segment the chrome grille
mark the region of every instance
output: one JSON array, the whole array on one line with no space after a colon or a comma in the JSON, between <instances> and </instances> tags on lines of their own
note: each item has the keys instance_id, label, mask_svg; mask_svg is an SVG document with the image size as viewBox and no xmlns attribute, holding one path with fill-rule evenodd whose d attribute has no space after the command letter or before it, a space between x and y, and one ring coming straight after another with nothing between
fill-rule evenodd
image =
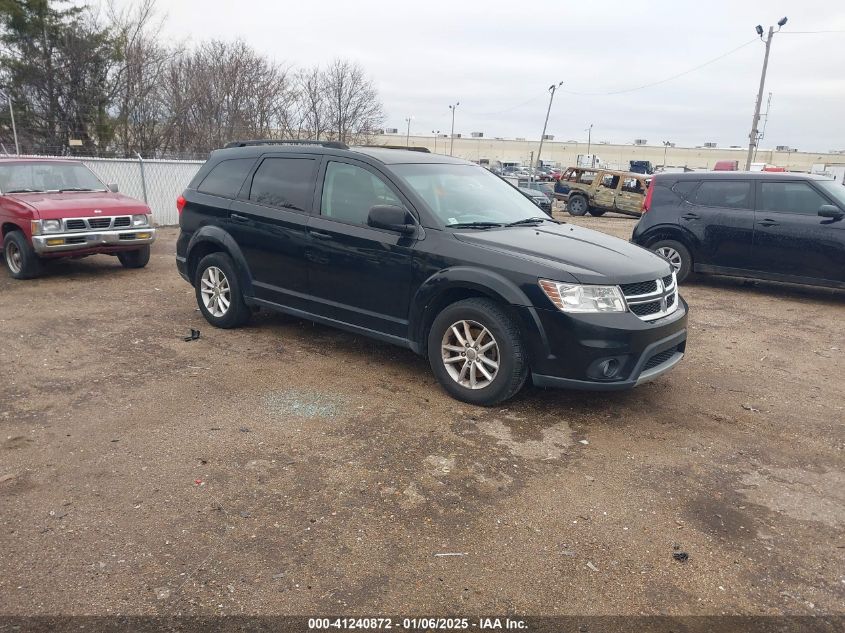
<instances>
[{"instance_id":1,"label":"chrome grille","mask_svg":"<svg viewBox=\"0 0 845 633\"><path fill-rule=\"evenodd\" d=\"M644 321L652 321L668 315L677 310L677 285L674 273L659 279L625 284L619 286L625 298L629 310Z\"/></svg>"},{"instance_id":2,"label":"chrome grille","mask_svg":"<svg viewBox=\"0 0 845 633\"><path fill-rule=\"evenodd\" d=\"M113 228L126 228L131 227L132 223L131 215L125 216L115 216L80 218L72 218L64 220L64 226L66 231L75 231L98 230Z\"/></svg>"}]
</instances>

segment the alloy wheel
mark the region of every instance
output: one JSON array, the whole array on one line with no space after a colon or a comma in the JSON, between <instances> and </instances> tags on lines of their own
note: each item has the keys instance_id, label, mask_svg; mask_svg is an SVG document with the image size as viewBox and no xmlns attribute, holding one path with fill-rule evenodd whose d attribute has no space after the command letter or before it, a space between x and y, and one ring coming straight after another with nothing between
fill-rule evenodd
<instances>
[{"instance_id":1,"label":"alloy wheel","mask_svg":"<svg viewBox=\"0 0 845 633\"><path fill-rule=\"evenodd\" d=\"M490 331L480 323L470 320L462 320L454 323L445 331L441 344L441 353L442 361L450 377L461 386L471 389L483 389L493 382L498 372L500 364L500 352L498 344Z\"/></svg>"},{"instance_id":2,"label":"alloy wheel","mask_svg":"<svg viewBox=\"0 0 845 633\"><path fill-rule=\"evenodd\" d=\"M666 259L673 267L676 272L680 271L682 264L682 259L679 253L673 248L665 246L657 248L656 253Z\"/></svg>"},{"instance_id":3,"label":"alloy wheel","mask_svg":"<svg viewBox=\"0 0 845 633\"><path fill-rule=\"evenodd\" d=\"M213 317L223 317L227 312L231 303L231 292L229 282L223 271L219 268L215 266L209 266L203 271L200 282L201 286L200 291L205 308Z\"/></svg>"}]
</instances>

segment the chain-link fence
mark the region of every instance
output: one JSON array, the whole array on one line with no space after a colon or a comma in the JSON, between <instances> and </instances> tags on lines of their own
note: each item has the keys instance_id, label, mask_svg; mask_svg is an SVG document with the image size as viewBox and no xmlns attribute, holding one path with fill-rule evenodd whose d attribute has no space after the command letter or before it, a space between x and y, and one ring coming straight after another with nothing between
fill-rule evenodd
<instances>
[{"instance_id":1,"label":"chain-link fence","mask_svg":"<svg viewBox=\"0 0 845 633\"><path fill-rule=\"evenodd\" d=\"M205 161L187 160L166 160L158 159L144 160L97 158L72 158L80 161L93 171L105 183L116 183L123 194L146 202L152 211L155 223L159 225L178 225L178 213L176 207L176 200ZM38 156L42 158L70 158L68 157L50 157Z\"/></svg>"}]
</instances>

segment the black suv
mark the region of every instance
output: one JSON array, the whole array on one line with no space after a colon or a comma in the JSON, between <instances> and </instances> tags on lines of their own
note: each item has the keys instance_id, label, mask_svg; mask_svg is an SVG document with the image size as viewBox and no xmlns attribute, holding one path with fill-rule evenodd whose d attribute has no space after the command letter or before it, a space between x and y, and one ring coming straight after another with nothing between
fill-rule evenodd
<instances>
[{"instance_id":1,"label":"black suv","mask_svg":"<svg viewBox=\"0 0 845 633\"><path fill-rule=\"evenodd\" d=\"M227 329L245 323L256 307L265 307L400 345L428 357L436 377L452 396L473 404L492 405L515 395L530 376L535 385L590 389L625 389L660 375L679 362L685 352L687 309L678 292L672 268L664 259L622 240L550 219L513 186L476 164L440 155L382 148L349 148L339 143L296 143L242 142L213 152L178 201L181 231L177 244L178 272L194 286L200 310L210 324Z\"/></svg>"},{"instance_id":2,"label":"black suv","mask_svg":"<svg viewBox=\"0 0 845 633\"><path fill-rule=\"evenodd\" d=\"M683 281L691 272L714 273L779 281L845 288L845 186L831 179L807 174L722 172L693 173L655 175L643 205L643 215L633 231L632 241L654 251L668 259L676 269L678 280Z\"/></svg>"}]
</instances>

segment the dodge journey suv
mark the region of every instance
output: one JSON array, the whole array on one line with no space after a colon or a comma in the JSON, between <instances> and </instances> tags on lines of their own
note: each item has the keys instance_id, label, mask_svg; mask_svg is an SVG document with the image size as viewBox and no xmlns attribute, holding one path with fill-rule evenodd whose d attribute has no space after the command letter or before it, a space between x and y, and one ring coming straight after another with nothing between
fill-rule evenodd
<instances>
[{"instance_id":1,"label":"dodge journey suv","mask_svg":"<svg viewBox=\"0 0 845 633\"><path fill-rule=\"evenodd\" d=\"M536 386L584 389L627 389L656 377L679 363L685 351L687 311L670 264L664 258L619 239L551 219L514 187L483 168L466 161L440 155L371 147L350 148L340 143L246 141L213 152L177 202L181 230L177 245L177 268L194 287L200 311L212 325L226 329L244 324L256 308L264 307L400 345L427 357L440 384L456 399L488 406L513 397L529 378Z\"/></svg>"}]
</instances>

